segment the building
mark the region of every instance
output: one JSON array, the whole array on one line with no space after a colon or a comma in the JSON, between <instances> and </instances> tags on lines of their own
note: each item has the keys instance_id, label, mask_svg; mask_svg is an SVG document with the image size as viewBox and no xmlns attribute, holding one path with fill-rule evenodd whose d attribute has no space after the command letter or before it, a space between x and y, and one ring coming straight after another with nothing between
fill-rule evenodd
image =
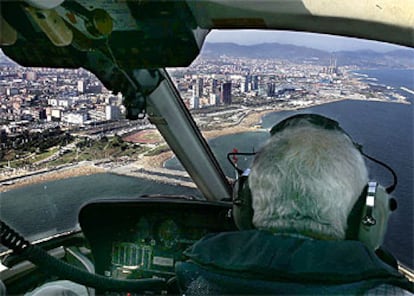
<instances>
[{"instance_id":1,"label":"building","mask_svg":"<svg viewBox=\"0 0 414 296\"><path fill-rule=\"evenodd\" d=\"M58 106L60 107L67 108L71 107L73 104L73 99L71 98L59 98L58 102Z\"/></svg>"},{"instance_id":2,"label":"building","mask_svg":"<svg viewBox=\"0 0 414 296\"><path fill-rule=\"evenodd\" d=\"M19 92L20 91L16 88L7 88L6 91L6 95L9 96L17 95Z\"/></svg>"},{"instance_id":3,"label":"building","mask_svg":"<svg viewBox=\"0 0 414 296\"><path fill-rule=\"evenodd\" d=\"M211 93L209 99L209 105L219 105L219 96L215 93Z\"/></svg>"},{"instance_id":4,"label":"building","mask_svg":"<svg viewBox=\"0 0 414 296\"><path fill-rule=\"evenodd\" d=\"M60 121L61 119L62 114L62 110L57 108L52 108L51 110L50 108L50 113L47 112L47 120L50 121Z\"/></svg>"},{"instance_id":5,"label":"building","mask_svg":"<svg viewBox=\"0 0 414 296\"><path fill-rule=\"evenodd\" d=\"M53 107L60 107L67 108L72 106L74 102L75 101L71 98L57 98L53 97L53 98L48 99L48 104Z\"/></svg>"},{"instance_id":6,"label":"building","mask_svg":"<svg viewBox=\"0 0 414 296\"><path fill-rule=\"evenodd\" d=\"M200 107L200 97L195 96L193 99L193 108L195 109L199 109Z\"/></svg>"},{"instance_id":7,"label":"building","mask_svg":"<svg viewBox=\"0 0 414 296\"><path fill-rule=\"evenodd\" d=\"M200 99L194 95L194 92L193 94L190 98L189 103L189 109L198 109L200 106Z\"/></svg>"},{"instance_id":8,"label":"building","mask_svg":"<svg viewBox=\"0 0 414 296\"><path fill-rule=\"evenodd\" d=\"M203 96L203 78L198 78L197 77L196 82L194 86L194 95L199 98L202 98Z\"/></svg>"},{"instance_id":9,"label":"building","mask_svg":"<svg viewBox=\"0 0 414 296\"><path fill-rule=\"evenodd\" d=\"M92 84L88 84L85 88L85 93L90 93L97 94L102 93L102 84L100 83L94 83Z\"/></svg>"},{"instance_id":10,"label":"building","mask_svg":"<svg viewBox=\"0 0 414 296\"><path fill-rule=\"evenodd\" d=\"M218 81L217 79L213 79L212 82L212 86L211 93L216 94L218 91Z\"/></svg>"},{"instance_id":11,"label":"building","mask_svg":"<svg viewBox=\"0 0 414 296\"><path fill-rule=\"evenodd\" d=\"M270 97L274 97L275 95L275 93L276 87L274 82L269 82L267 85L267 96Z\"/></svg>"},{"instance_id":12,"label":"building","mask_svg":"<svg viewBox=\"0 0 414 296\"><path fill-rule=\"evenodd\" d=\"M251 87L251 83L252 77L253 76L247 75L246 74L245 79L243 86L243 92L246 92L250 91Z\"/></svg>"},{"instance_id":13,"label":"building","mask_svg":"<svg viewBox=\"0 0 414 296\"><path fill-rule=\"evenodd\" d=\"M0 129L0 143L6 143L7 141L7 133L5 129Z\"/></svg>"},{"instance_id":14,"label":"building","mask_svg":"<svg viewBox=\"0 0 414 296\"><path fill-rule=\"evenodd\" d=\"M120 119L121 114L120 109L118 106L110 105L106 105L105 110L106 120L116 120Z\"/></svg>"},{"instance_id":15,"label":"building","mask_svg":"<svg viewBox=\"0 0 414 296\"><path fill-rule=\"evenodd\" d=\"M95 110L88 110L88 114L90 118L90 120L95 121L105 121L106 119L106 111L104 106L102 111L100 108L96 108ZM98 107L100 106L95 106Z\"/></svg>"},{"instance_id":16,"label":"building","mask_svg":"<svg viewBox=\"0 0 414 296\"><path fill-rule=\"evenodd\" d=\"M45 120L47 119L46 110L45 108L40 107L31 108L31 109L27 111L32 115L33 119L38 120Z\"/></svg>"},{"instance_id":17,"label":"building","mask_svg":"<svg viewBox=\"0 0 414 296\"><path fill-rule=\"evenodd\" d=\"M257 89L257 95L261 97L268 95L267 94L267 84L265 83L260 82Z\"/></svg>"},{"instance_id":18,"label":"building","mask_svg":"<svg viewBox=\"0 0 414 296\"><path fill-rule=\"evenodd\" d=\"M253 75L252 77L251 86L251 90L258 90L259 86L259 76L257 75Z\"/></svg>"},{"instance_id":19,"label":"building","mask_svg":"<svg viewBox=\"0 0 414 296\"><path fill-rule=\"evenodd\" d=\"M37 80L37 76L36 72L32 71L30 71L26 73L26 80L31 81L35 81Z\"/></svg>"},{"instance_id":20,"label":"building","mask_svg":"<svg viewBox=\"0 0 414 296\"><path fill-rule=\"evenodd\" d=\"M221 101L222 102L226 105L230 105L232 103L231 92L232 83L231 82L227 82L222 84L221 91L220 95Z\"/></svg>"},{"instance_id":21,"label":"building","mask_svg":"<svg viewBox=\"0 0 414 296\"><path fill-rule=\"evenodd\" d=\"M79 80L77 83L77 87L78 93L84 93L85 91L85 82L83 80Z\"/></svg>"},{"instance_id":22,"label":"building","mask_svg":"<svg viewBox=\"0 0 414 296\"><path fill-rule=\"evenodd\" d=\"M121 105L122 103L122 95L121 97L117 96L107 96L105 99L105 103L108 105Z\"/></svg>"},{"instance_id":23,"label":"building","mask_svg":"<svg viewBox=\"0 0 414 296\"><path fill-rule=\"evenodd\" d=\"M67 113L62 116L62 122L69 123L67 124L83 125L88 118L87 117L87 113L74 113L70 112L72 113Z\"/></svg>"}]
</instances>

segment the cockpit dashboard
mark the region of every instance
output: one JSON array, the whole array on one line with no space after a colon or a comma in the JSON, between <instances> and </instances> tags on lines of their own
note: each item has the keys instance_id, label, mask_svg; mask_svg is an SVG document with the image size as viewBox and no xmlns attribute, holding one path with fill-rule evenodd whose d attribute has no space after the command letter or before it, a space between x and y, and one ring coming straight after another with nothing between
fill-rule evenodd
<instances>
[{"instance_id":1,"label":"cockpit dashboard","mask_svg":"<svg viewBox=\"0 0 414 296\"><path fill-rule=\"evenodd\" d=\"M159 197L146 197L135 200L105 200L92 202L84 206L80 211L79 218L81 228L90 245L94 261L96 273L112 278L123 279L160 278L170 281L174 276L174 266L177 262L185 260L184 250L208 233L227 231L231 231L236 229L230 213L230 207L229 203L194 200L177 197Z\"/></svg>"}]
</instances>

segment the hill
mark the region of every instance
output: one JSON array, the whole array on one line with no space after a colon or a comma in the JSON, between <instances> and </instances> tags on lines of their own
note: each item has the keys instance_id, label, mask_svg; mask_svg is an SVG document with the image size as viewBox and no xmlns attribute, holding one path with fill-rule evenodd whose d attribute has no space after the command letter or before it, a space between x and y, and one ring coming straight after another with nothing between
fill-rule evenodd
<instances>
[{"instance_id":1,"label":"hill","mask_svg":"<svg viewBox=\"0 0 414 296\"><path fill-rule=\"evenodd\" d=\"M376 68L380 67L395 68L414 68L414 50L409 49L405 50L396 50L388 52L379 52L372 50L341 51L335 52L331 52L300 46L276 43L265 43L253 45L240 45L233 43L206 43L201 52L202 56L208 58L217 58L221 56L240 57L255 59L279 59L288 60L294 62L299 62L310 61L324 65L328 65L331 59L336 58L338 66L351 65L356 65L361 67Z\"/></svg>"}]
</instances>

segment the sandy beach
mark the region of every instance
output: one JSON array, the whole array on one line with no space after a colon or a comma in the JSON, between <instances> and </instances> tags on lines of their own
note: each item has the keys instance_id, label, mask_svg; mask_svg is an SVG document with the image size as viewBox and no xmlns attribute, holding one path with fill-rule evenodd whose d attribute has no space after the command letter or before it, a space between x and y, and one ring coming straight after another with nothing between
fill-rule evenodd
<instances>
[{"instance_id":1,"label":"sandy beach","mask_svg":"<svg viewBox=\"0 0 414 296\"><path fill-rule=\"evenodd\" d=\"M278 110L266 110L262 111L251 111L247 116L243 118L239 125L229 128L224 128L215 130L207 131L202 131L203 136L207 139L215 138L221 136L243 132L251 131L255 131L254 125L260 122L262 116L266 115L265 114L277 111ZM144 167L148 167L152 168L163 167L163 164L172 157L174 156L173 151L169 151L153 156L145 156L136 163Z\"/></svg>"},{"instance_id":2,"label":"sandy beach","mask_svg":"<svg viewBox=\"0 0 414 296\"><path fill-rule=\"evenodd\" d=\"M82 163L49 172L40 172L38 174L27 176L19 176L19 178L5 184L0 185L0 192L4 192L28 185L61 179L107 172L111 172L111 170L102 166L96 165L90 162ZM203 136L209 139L225 135L254 130L253 126L259 122L262 116L270 112L274 112L277 110L267 110L263 111L250 111L242 120L239 125L220 129L202 132ZM174 155L172 151L168 151L154 156L143 156L137 161L132 164L142 167L155 168L162 168L164 163ZM155 133L159 133L156 129L151 131Z\"/></svg>"},{"instance_id":3,"label":"sandy beach","mask_svg":"<svg viewBox=\"0 0 414 296\"><path fill-rule=\"evenodd\" d=\"M89 164L77 164L77 165L50 172L41 173L37 175L29 176L22 176L21 178L14 180L12 184L6 185L0 185L0 192L4 192L22 187L33 184L61 179L94 174L103 173L107 171L103 168Z\"/></svg>"}]
</instances>

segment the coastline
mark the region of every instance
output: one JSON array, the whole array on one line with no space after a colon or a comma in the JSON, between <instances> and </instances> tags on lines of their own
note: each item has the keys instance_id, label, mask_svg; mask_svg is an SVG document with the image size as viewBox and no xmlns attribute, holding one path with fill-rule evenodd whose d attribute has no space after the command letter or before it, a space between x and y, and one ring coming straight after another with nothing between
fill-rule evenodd
<instances>
[{"instance_id":1,"label":"coastline","mask_svg":"<svg viewBox=\"0 0 414 296\"><path fill-rule=\"evenodd\" d=\"M243 132L254 131L256 130L255 126L260 122L262 117L269 113L279 112L281 111L285 111L285 109L268 109L264 110L258 110L260 111L253 110L249 110L248 113L240 122L237 126L225 127L219 129L206 131L202 131L203 136L207 139L210 139L226 135L239 133Z\"/></svg>"},{"instance_id":2,"label":"coastline","mask_svg":"<svg viewBox=\"0 0 414 296\"><path fill-rule=\"evenodd\" d=\"M120 174L120 172L125 172L124 167L132 167L137 169L145 167L151 169L163 169L163 164L174 155L172 151L167 151L154 156L146 156L142 155L139 160L126 165L115 165L112 167L105 166L105 162L99 161L95 163L90 161L66 166L62 168L51 171L40 171L24 175L20 175L0 181L0 193L26 186L55 180L102 173L113 173ZM279 110L261 110L260 111L250 110L248 114L242 119L239 125L231 128L225 128L202 132L203 136L209 139L230 134L256 130L252 127L259 122L261 117L268 113L277 111ZM131 174L121 173L124 175L129 175ZM139 175L143 178L143 173Z\"/></svg>"},{"instance_id":3,"label":"coastline","mask_svg":"<svg viewBox=\"0 0 414 296\"><path fill-rule=\"evenodd\" d=\"M40 172L34 175L24 175L20 176L11 183L7 184L7 180L2 181L0 188L0 193L5 192L16 189L26 186L56 180L88 175L108 172L104 168L96 166L90 163L80 163L72 166L67 166L63 168L52 171ZM3 184L6 183L7 185Z\"/></svg>"},{"instance_id":4,"label":"coastline","mask_svg":"<svg viewBox=\"0 0 414 296\"><path fill-rule=\"evenodd\" d=\"M12 190L29 185L55 180L102 173L112 173L124 175L132 175L129 173L125 173L127 167L136 169L147 168L151 170L165 170L164 163L175 155L170 150L153 156L140 155L139 160L127 163L116 164L115 162L108 166L104 160L99 160L95 162L90 161L86 161L72 165L66 165L61 168L55 168L51 171L39 171L28 174L15 176L0 181L0 193ZM237 125L229 126L223 126L214 130L200 131L206 139L210 139L227 135L252 131L257 131L257 125L266 114L284 111L292 111L346 100L367 101L410 104L412 103L406 101L388 100L377 98L366 99L354 96L346 98L338 98L316 102L310 105L300 107L264 109L258 108L258 110L246 109L246 114ZM145 174L140 174L135 177L145 177ZM167 180L168 182L174 179L165 178L162 182ZM147 178L152 180L154 176L147 176ZM158 132L156 129L152 131Z\"/></svg>"}]
</instances>

